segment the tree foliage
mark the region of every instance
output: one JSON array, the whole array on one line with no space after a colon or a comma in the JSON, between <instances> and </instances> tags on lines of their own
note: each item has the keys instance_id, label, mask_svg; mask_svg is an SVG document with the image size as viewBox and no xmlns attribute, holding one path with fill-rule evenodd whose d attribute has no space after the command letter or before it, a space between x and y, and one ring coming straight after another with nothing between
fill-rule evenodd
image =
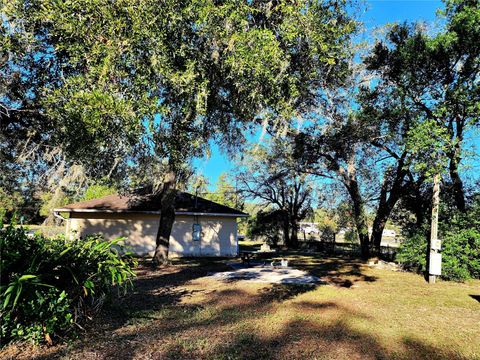
<instances>
[{"instance_id":1,"label":"tree foliage","mask_svg":"<svg viewBox=\"0 0 480 360\"><path fill-rule=\"evenodd\" d=\"M236 187L236 184L230 181L228 173L223 172L219 177L215 185L215 190L212 192L207 192L205 197L210 200L239 210L243 209L244 200Z\"/></svg>"},{"instance_id":2,"label":"tree foliage","mask_svg":"<svg viewBox=\"0 0 480 360\"><path fill-rule=\"evenodd\" d=\"M446 171L450 174L450 182L458 209L465 209L465 194L463 182L459 175L459 167L464 155L464 135L478 124L479 114L479 62L480 56L478 44L472 44L478 36L479 27L472 24L478 19L479 9L476 1L452 1L446 3L446 22L444 28L431 36L418 24L395 24L389 29L385 38L378 41L364 59L365 75L352 66L352 81L343 83L344 88L340 89L319 107L317 118L309 123L304 130L294 135L297 146L297 154L305 170L325 178L331 177L343 184L351 202L354 221L362 246L363 256L368 256L371 249L379 250L383 230L396 204L403 198L423 200L422 192L425 184L435 174ZM371 206L375 208L372 236L368 236L366 209ZM417 206L419 216L424 220L425 206ZM459 19L467 22L463 25L459 24ZM467 48L464 43L473 45Z\"/></svg>"},{"instance_id":3,"label":"tree foliage","mask_svg":"<svg viewBox=\"0 0 480 360\"><path fill-rule=\"evenodd\" d=\"M349 16L344 1L265 2L261 1L163 1L160 7L157 1L126 0L106 3L100 1L80 0L61 2L53 0L41 1L15 0L4 3L2 30L7 38L12 38L18 32L29 42L25 49L31 58L42 55L45 61L54 65L46 86L40 86L41 95L33 98L35 109L45 117L52 129L48 141L62 149L68 159L80 163L93 177L124 178L126 173L140 182L156 180L162 196L162 211L158 243L166 254L174 213L174 189L181 176L186 162L205 153L209 139L217 140L223 148L232 148L242 143L242 130L251 123L272 121L278 127L288 122L290 118L308 110L316 96L318 85L333 86L342 76L345 66L344 56L349 38L357 25ZM6 64L8 74L15 73L15 67L43 66L33 60L24 65L18 57L23 54L12 52L10 60ZM17 119L9 118L9 128L22 125Z\"/></svg>"},{"instance_id":4,"label":"tree foliage","mask_svg":"<svg viewBox=\"0 0 480 360\"><path fill-rule=\"evenodd\" d=\"M480 278L480 197L476 194L474 202L463 212L455 210L440 218L439 228L442 242L442 277L449 280L463 281L472 278ZM405 239L400 248L396 259L405 266L405 268L412 269L422 272L426 271L427 235L428 230L424 228L413 227L405 231ZM445 209L441 212L445 214Z\"/></svg>"},{"instance_id":5,"label":"tree foliage","mask_svg":"<svg viewBox=\"0 0 480 360\"><path fill-rule=\"evenodd\" d=\"M312 211L311 205L314 194L314 188L308 175L297 172L294 159L291 155L293 150L291 144L278 138L268 141L262 145L257 145L244 157L243 167L238 174L239 188L241 193L248 197L253 199L269 210L258 214L256 219L276 227L281 226L285 245L294 248L298 246L298 240L299 222L307 217Z\"/></svg>"},{"instance_id":6,"label":"tree foliage","mask_svg":"<svg viewBox=\"0 0 480 360\"><path fill-rule=\"evenodd\" d=\"M118 191L113 187L101 184L92 184L86 188L84 195L83 195L81 200L83 201L85 200L89 200L98 198L113 194L114 194Z\"/></svg>"},{"instance_id":7,"label":"tree foliage","mask_svg":"<svg viewBox=\"0 0 480 360\"><path fill-rule=\"evenodd\" d=\"M6 69L13 72L15 67L43 67L41 62L30 61L27 66L20 63L20 55L43 56L49 65L54 63L59 72L46 86L38 86L37 91L43 91L42 96L33 99L53 125L55 131L50 140L60 145L71 158L87 166L97 174L112 174L133 161L140 163L149 159L154 163L164 158L173 158L172 163L180 163L203 152L208 138L223 137L225 146L234 136L241 137L238 125L251 121L263 112L286 117L306 106L311 96L308 82L327 78L334 82L336 70L341 70L343 45L355 26L340 2L269 3L225 1L220 3L199 1L178 2L166 0L160 7L156 1L124 1L105 4L101 2L77 0L70 2L45 1L41 3L19 0L6 3L3 8L6 19L2 29L8 40L17 32L39 47L26 46L23 54L13 53Z\"/></svg>"},{"instance_id":8,"label":"tree foliage","mask_svg":"<svg viewBox=\"0 0 480 360\"><path fill-rule=\"evenodd\" d=\"M381 83L375 90L379 95L387 91L390 101L403 104L408 108L399 114L413 114L417 124L411 127L413 138L411 142L415 144L417 155L424 155L416 158L418 166L433 168L432 153L443 152L455 197L456 205L462 212L465 208L465 198L463 182L459 174L459 167L465 155L465 136L469 130L479 125L480 106L479 108L480 90L478 79L480 75L480 47L477 40L480 35L478 24L480 17L480 9L478 1L465 1L454 0L446 2L445 17L445 27L435 35L430 35L418 25L401 24L393 26L385 40L377 42L371 55L366 60L367 67L380 75ZM439 158L434 158L433 162L438 166ZM394 107L389 107L391 112L397 111Z\"/></svg>"}]
</instances>

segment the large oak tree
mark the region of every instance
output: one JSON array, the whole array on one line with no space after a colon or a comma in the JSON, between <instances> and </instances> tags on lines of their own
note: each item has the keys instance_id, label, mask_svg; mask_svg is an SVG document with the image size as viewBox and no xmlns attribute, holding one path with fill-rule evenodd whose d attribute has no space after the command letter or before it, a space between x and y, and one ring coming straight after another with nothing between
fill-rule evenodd
<instances>
[{"instance_id":1,"label":"large oak tree","mask_svg":"<svg viewBox=\"0 0 480 360\"><path fill-rule=\"evenodd\" d=\"M448 168L457 208L462 212L465 208L465 195L459 169L464 150L464 136L479 124L480 109L479 84L480 55L478 41L480 28L478 24L480 13L478 1L446 1L446 26L434 35L429 35L420 24L397 24L390 28L385 39L379 40L364 61L368 76L367 81L345 83L345 91L340 91L319 104L318 115L310 125L296 136L298 158L304 159L305 170L327 177L333 174L346 189L352 205L354 221L359 235L363 256L368 257L372 249L379 253L384 227L398 201L414 192L414 196L420 199L422 185L432 177L432 170L441 171L440 158L448 157ZM373 207L376 215L369 236L366 214L367 207ZM418 203L418 216L423 217L425 208Z\"/></svg>"},{"instance_id":2,"label":"large oak tree","mask_svg":"<svg viewBox=\"0 0 480 360\"><path fill-rule=\"evenodd\" d=\"M36 60L40 52L34 47L29 48L33 68L55 65L53 77L45 85L40 84L33 99L34 109L52 128L47 141L62 149L69 159L82 164L92 176L127 179L127 185L153 180L162 200L160 221L155 259L159 263L167 258L169 237L174 218L175 186L191 157L203 155L210 139L216 140L226 149L242 144L242 129L251 123L269 122L275 126L309 109L319 86L333 86L343 77L345 46L356 25L347 14L345 1L337 1L182 1L125 0L108 2L93 0L53 1L15 0L2 3L4 39L23 32L31 43L44 49L46 64ZM21 65L20 58L13 55L5 65L12 74ZM21 126L21 116L13 118L8 114L1 119L10 127ZM10 114L20 113L22 102L11 105L16 111Z\"/></svg>"},{"instance_id":3,"label":"large oak tree","mask_svg":"<svg viewBox=\"0 0 480 360\"><path fill-rule=\"evenodd\" d=\"M284 245L289 248L298 248L299 244L298 234L300 227L300 222L312 213L312 202L316 194L312 177L302 172L297 169L297 160L293 156L293 144L282 138L273 138L262 144L255 145L243 156L243 160L236 176L240 193L246 197L251 199L262 208L262 222L269 218L274 221L266 226L281 225Z\"/></svg>"}]
</instances>

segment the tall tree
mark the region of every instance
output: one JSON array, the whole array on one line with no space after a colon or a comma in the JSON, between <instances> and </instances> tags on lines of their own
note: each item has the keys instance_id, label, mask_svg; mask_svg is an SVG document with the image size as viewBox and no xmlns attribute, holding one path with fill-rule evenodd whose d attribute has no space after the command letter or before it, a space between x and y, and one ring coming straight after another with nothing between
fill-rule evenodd
<instances>
[{"instance_id":1,"label":"tall tree","mask_svg":"<svg viewBox=\"0 0 480 360\"><path fill-rule=\"evenodd\" d=\"M193 194L198 194L199 196L203 196L208 193L208 189L209 183L208 179L203 175L201 174L192 174L192 176L188 179L187 190L188 191Z\"/></svg>"},{"instance_id":2,"label":"tall tree","mask_svg":"<svg viewBox=\"0 0 480 360\"><path fill-rule=\"evenodd\" d=\"M465 135L480 123L480 88L478 80L480 72L480 48L476 40L480 34L480 28L476 24L480 19L480 9L478 1L446 1L446 27L434 36L428 35L420 25L395 25L388 34L387 39L376 44L371 55L366 58L367 68L379 76L379 81L373 90L364 90L369 94L363 98L364 109L370 118L383 118L390 122L398 116L409 117L407 131L402 138L411 145L405 148L411 154L402 165L411 189L418 189L421 182L433 178L435 174L430 174L425 170L435 168L437 173L441 172L441 162L434 154L445 152L448 159L448 171L457 209L465 212L465 194L463 182L459 174L459 167L463 156ZM411 172L420 164L425 164L415 179ZM406 193L399 192L393 204ZM418 158L419 153L423 153L423 159ZM429 165L433 159L437 159L434 164ZM423 134L423 138L419 138L419 134Z\"/></svg>"},{"instance_id":3,"label":"tall tree","mask_svg":"<svg viewBox=\"0 0 480 360\"><path fill-rule=\"evenodd\" d=\"M32 221L39 220L39 203L36 193L48 190L48 176L63 171L60 165L64 165L62 157L56 148L49 143L52 130L52 122L44 116L40 103L45 87L50 87L59 76L59 65L52 56L52 51L42 39L41 33L36 35L26 30L22 25L21 21L6 21L4 9L11 4L2 0L0 11L2 15L2 22L0 26L0 192L19 196L23 201L16 201L14 206L9 209L9 217L14 211Z\"/></svg>"},{"instance_id":4,"label":"tall tree","mask_svg":"<svg viewBox=\"0 0 480 360\"><path fill-rule=\"evenodd\" d=\"M360 241L362 256L366 258L370 256L371 250L380 251L381 237L390 213L401 195L405 190L408 167L409 152L404 139L409 130L410 118L403 113L404 105L400 102L391 102L388 96L381 97L389 106L379 102L374 106L369 106L369 92L360 91L362 78L356 68L352 65L352 75L349 81L344 83L344 87L331 92L325 96L325 101L320 102L314 119L301 130L292 131L291 135L295 144L295 156L298 160L297 170L339 182L343 187L351 205L352 220ZM370 236L367 218L367 208L373 208L375 215L372 232ZM400 111L391 112L391 105ZM380 116L384 114L392 114L388 117ZM359 102L363 105L360 109Z\"/></svg>"},{"instance_id":5,"label":"tall tree","mask_svg":"<svg viewBox=\"0 0 480 360\"><path fill-rule=\"evenodd\" d=\"M224 205L241 210L243 207L244 200L237 190L236 184L229 180L228 173L224 172L219 177L215 185L215 191L207 193L206 198Z\"/></svg>"},{"instance_id":6,"label":"tall tree","mask_svg":"<svg viewBox=\"0 0 480 360\"><path fill-rule=\"evenodd\" d=\"M480 45L478 41L480 34L480 6L478 0L446 0L445 18L446 22L444 29L434 36L428 35L420 25L410 26L406 24L396 25L391 29L386 39L377 43L372 53L366 60L367 68L379 74L384 88L395 88L394 96L405 103L425 121L432 120L432 125L445 129L452 145L448 151L450 180L457 208L461 211L465 211L465 194L463 182L459 173L459 167L464 155L465 137L472 128L480 125L480 85L479 81L480 71Z\"/></svg>"},{"instance_id":7,"label":"tall tree","mask_svg":"<svg viewBox=\"0 0 480 360\"><path fill-rule=\"evenodd\" d=\"M312 125L296 136L299 157L304 159L310 170L318 175L329 177L332 172L345 187L351 200L353 215L361 243L363 257L369 256L370 250L379 251L384 227L394 207L401 198L414 189L418 194L417 199L421 197L420 187L432 175L424 171L418 171L418 165L430 163L428 155L432 147L443 147L449 158L450 175L458 209L464 209L465 199L462 182L457 173L466 129L478 124L479 110L479 86L478 79L479 61L478 44L471 44L478 35L479 27L473 25L478 17L478 2L464 1L447 2L447 22L444 30L431 37L418 25L394 25L388 33L386 40L378 42L371 53L365 60L366 67L374 81L365 87L365 81L351 83L349 92L336 94L319 107L319 116ZM369 237L364 207L374 199L376 209L372 232ZM423 131L424 139L415 137L416 130L429 125L429 135ZM460 38L472 47L468 48L458 43ZM448 144L443 140L446 132L449 137ZM379 186L375 186L375 179L380 179ZM414 146L411 138L418 138ZM463 26L459 19L467 21ZM418 153L425 154L421 160Z\"/></svg>"},{"instance_id":8,"label":"tall tree","mask_svg":"<svg viewBox=\"0 0 480 360\"><path fill-rule=\"evenodd\" d=\"M282 222L284 243L288 248L298 248L298 242L299 222L311 214L312 209L311 205L314 194L314 190L309 175L298 173L294 164L295 160L291 155L293 149L290 143L285 143L283 138L269 140L265 145L257 145L248 153L243 162L243 169L238 173L239 189L242 194L262 204L263 208L268 210L270 217Z\"/></svg>"},{"instance_id":9,"label":"tall tree","mask_svg":"<svg viewBox=\"0 0 480 360\"><path fill-rule=\"evenodd\" d=\"M167 258L169 237L174 218L175 188L185 166L192 157L203 155L209 139L214 138L227 148L242 143L241 129L249 123L275 121L275 125L308 109L320 83L334 86L344 70L345 45L356 26L347 13L344 1L265 2L261 1L178 1L128 0L110 2L79 0L65 2L53 0L42 1L14 0L3 6L5 34L19 29L39 40L60 69L51 85L43 88L43 95L39 102L42 114L54 123L54 131L50 140L61 147L70 158L83 164L88 172L96 176L123 177L133 167L137 169L130 175L153 174L161 194L161 212L155 259L159 263Z\"/></svg>"}]
</instances>

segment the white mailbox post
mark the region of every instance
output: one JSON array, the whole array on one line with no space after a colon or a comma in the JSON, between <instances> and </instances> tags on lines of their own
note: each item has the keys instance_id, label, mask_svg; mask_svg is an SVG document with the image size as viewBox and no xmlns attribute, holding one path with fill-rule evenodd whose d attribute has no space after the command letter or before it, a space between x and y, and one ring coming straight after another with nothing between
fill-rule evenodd
<instances>
[{"instance_id":1,"label":"white mailbox post","mask_svg":"<svg viewBox=\"0 0 480 360\"><path fill-rule=\"evenodd\" d=\"M442 257L440 252L441 248L441 242L438 238L438 218L440 198L439 196L440 188L441 175L439 173L434 176L434 182L432 200L432 217L431 224L430 245L429 262L428 275L428 279L429 283L435 283L436 276L441 275L441 261Z\"/></svg>"},{"instance_id":2,"label":"white mailbox post","mask_svg":"<svg viewBox=\"0 0 480 360\"><path fill-rule=\"evenodd\" d=\"M429 274L432 275L440 276L441 274L441 267L442 257L441 253L436 252L432 252L430 253L429 270Z\"/></svg>"}]
</instances>

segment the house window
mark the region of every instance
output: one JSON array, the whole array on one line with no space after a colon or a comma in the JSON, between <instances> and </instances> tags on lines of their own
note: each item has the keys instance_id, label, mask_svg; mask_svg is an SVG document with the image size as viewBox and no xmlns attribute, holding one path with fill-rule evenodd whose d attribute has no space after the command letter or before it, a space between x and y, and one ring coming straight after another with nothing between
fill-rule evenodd
<instances>
[{"instance_id":1,"label":"house window","mask_svg":"<svg viewBox=\"0 0 480 360\"><path fill-rule=\"evenodd\" d=\"M193 241L200 241L201 239L201 224L197 223L194 223L192 233Z\"/></svg>"}]
</instances>

